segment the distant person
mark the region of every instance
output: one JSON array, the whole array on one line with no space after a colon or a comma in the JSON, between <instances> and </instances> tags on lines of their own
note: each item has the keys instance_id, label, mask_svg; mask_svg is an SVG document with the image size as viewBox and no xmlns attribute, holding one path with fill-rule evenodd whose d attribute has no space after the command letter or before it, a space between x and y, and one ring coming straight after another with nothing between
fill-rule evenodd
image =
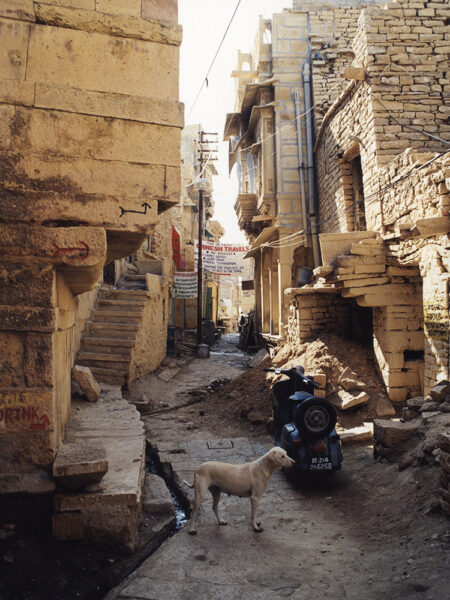
<instances>
[{"instance_id":1,"label":"distant person","mask_svg":"<svg viewBox=\"0 0 450 600\"><path fill-rule=\"evenodd\" d=\"M243 330L245 325L246 319L245 315L242 312L238 320L238 331L241 333Z\"/></svg>"}]
</instances>

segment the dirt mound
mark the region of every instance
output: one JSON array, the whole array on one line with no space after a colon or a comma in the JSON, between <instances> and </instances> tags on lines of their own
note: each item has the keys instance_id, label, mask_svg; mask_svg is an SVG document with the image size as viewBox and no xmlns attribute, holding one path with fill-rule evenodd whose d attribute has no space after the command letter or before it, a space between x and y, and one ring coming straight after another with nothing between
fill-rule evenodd
<instances>
[{"instance_id":1,"label":"dirt mound","mask_svg":"<svg viewBox=\"0 0 450 600\"><path fill-rule=\"evenodd\" d=\"M387 398L386 391L376 370L372 350L358 343L332 334L324 334L294 350L287 345L280 348L272 361L272 365L287 368L300 364L304 366L306 373L323 372L327 378L326 396L330 397L340 389L344 377L350 373L359 382L363 383L369 398L368 404L343 411L338 409L338 424L345 428L355 427L378 416L376 410L378 401ZM266 359L261 365L246 372L222 387L206 399L204 409L211 427L223 430L225 425L230 425L241 419L251 422L255 433L259 433L269 424L272 413L271 386L279 376L264 372L263 368L271 364L270 359Z\"/></svg>"}]
</instances>

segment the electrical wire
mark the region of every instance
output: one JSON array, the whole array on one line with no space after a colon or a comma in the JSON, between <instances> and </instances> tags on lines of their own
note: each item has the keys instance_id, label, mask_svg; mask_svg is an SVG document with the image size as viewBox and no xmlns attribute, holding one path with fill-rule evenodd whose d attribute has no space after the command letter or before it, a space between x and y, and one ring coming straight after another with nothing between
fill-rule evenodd
<instances>
[{"instance_id":1,"label":"electrical wire","mask_svg":"<svg viewBox=\"0 0 450 600\"><path fill-rule=\"evenodd\" d=\"M191 113L196 104L196 103L205 84L205 82L208 86L208 77L214 64L217 57L230 28L242 0L238 0L236 6L222 38L216 52L214 56L207 72L203 80L196 96L188 114L186 120L188 120Z\"/></svg>"}]
</instances>

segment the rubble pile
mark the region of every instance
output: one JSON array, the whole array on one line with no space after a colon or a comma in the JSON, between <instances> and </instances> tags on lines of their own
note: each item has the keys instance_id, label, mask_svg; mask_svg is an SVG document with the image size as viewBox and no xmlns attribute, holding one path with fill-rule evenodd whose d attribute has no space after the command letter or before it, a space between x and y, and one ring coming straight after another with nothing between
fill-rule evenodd
<instances>
[{"instance_id":1,"label":"rubble pile","mask_svg":"<svg viewBox=\"0 0 450 600\"><path fill-rule=\"evenodd\" d=\"M359 427L365 422L377 417L393 416L395 411L390 402L375 366L371 349L353 340L344 338L332 333L322 333L314 339L296 346L287 345L280 349L273 359L273 363L284 368L288 368L300 364L305 367L305 372L312 374L323 373L326 377L326 396L338 409L338 423L345 428Z\"/></svg>"},{"instance_id":2,"label":"rubble pile","mask_svg":"<svg viewBox=\"0 0 450 600\"><path fill-rule=\"evenodd\" d=\"M441 483L440 494L440 504L443 511L449 515L450 515L450 432L440 434L438 439L439 449L439 460L441 468L440 485Z\"/></svg>"},{"instance_id":3,"label":"rubble pile","mask_svg":"<svg viewBox=\"0 0 450 600\"><path fill-rule=\"evenodd\" d=\"M429 396L412 398L407 400L407 407L403 410L402 419L390 420L374 420L374 458L384 458L398 461L399 470L418 465L441 468L441 476L440 505L445 512L450 515L450 381L441 381L432 388Z\"/></svg>"}]
</instances>

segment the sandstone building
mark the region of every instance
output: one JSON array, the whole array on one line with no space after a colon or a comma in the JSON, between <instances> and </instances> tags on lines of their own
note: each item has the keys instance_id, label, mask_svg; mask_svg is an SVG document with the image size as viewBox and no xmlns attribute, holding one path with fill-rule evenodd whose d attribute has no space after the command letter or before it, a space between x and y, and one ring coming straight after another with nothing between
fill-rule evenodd
<instances>
[{"instance_id":1,"label":"sandstone building","mask_svg":"<svg viewBox=\"0 0 450 600\"><path fill-rule=\"evenodd\" d=\"M231 166L237 160L242 188L236 206L240 223L254 244L249 254L255 258L260 330L268 342L272 333L293 344L307 340L320 330L329 330L373 344L375 358L392 402L403 403L407 397L427 392L437 379L449 379L449 271L450 191L449 60L448 3L442 0L424 1L403 0L386 4L348 1L308 2L294 0L292 9L261 22L253 55L239 55L237 111L227 119L226 134L230 139ZM308 270L297 267L315 269L310 284ZM259 116L267 115L265 126ZM266 196L273 182L272 196ZM292 195L286 207L288 189ZM288 221L291 228L279 228Z\"/></svg>"},{"instance_id":2,"label":"sandstone building","mask_svg":"<svg viewBox=\"0 0 450 600\"><path fill-rule=\"evenodd\" d=\"M1 236L0 345L0 488L12 492L41 492L39 473L46 473L64 436L71 403L71 372L84 324L88 319L105 263L134 253L153 230L159 214L178 202L180 193L180 131L183 125L183 107L178 101L178 70L181 29L177 23L177 0L131 0L125 3L106 0L1 0L0 5L0 221Z\"/></svg>"}]
</instances>

